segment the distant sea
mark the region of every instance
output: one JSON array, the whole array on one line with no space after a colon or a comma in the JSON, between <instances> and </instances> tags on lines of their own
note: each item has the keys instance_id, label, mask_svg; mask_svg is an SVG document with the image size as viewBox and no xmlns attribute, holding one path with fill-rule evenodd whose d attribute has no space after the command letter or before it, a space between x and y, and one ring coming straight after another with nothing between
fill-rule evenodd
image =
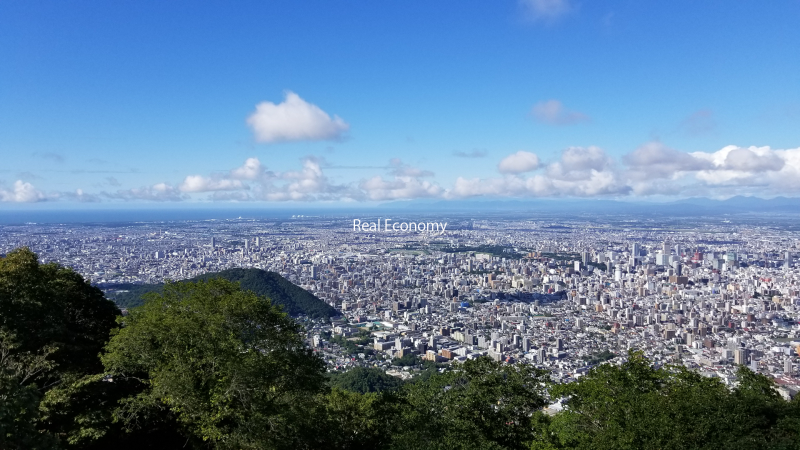
<instances>
[{"instance_id":1,"label":"distant sea","mask_svg":"<svg viewBox=\"0 0 800 450\"><path fill-rule=\"evenodd\" d=\"M308 211L292 211L284 209L248 209L244 210L226 209L190 209L115 209L67 210L0 210L0 224L23 224L27 223L56 224L135 222L148 222L223 219L286 219L290 218L295 214L312 214ZM325 211L326 215L330 215L332 211Z\"/></svg>"}]
</instances>

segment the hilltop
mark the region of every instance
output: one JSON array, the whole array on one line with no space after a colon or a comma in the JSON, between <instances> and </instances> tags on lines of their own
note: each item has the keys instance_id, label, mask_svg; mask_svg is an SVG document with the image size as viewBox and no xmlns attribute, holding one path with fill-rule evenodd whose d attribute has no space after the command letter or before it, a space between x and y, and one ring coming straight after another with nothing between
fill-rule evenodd
<instances>
[{"instance_id":1,"label":"hilltop","mask_svg":"<svg viewBox=\"0 0 800 450\"><path fill-rule=\"evenodd\" d=\"M336 310L309 292L295 285L277 273L256 269L233 268L218 272L204 274L184 281L205 281L216 278L220 278L234 282L238 282L243 290L249 290L260 296L264 296L270 299L274 305L282 305L283 311L292 316L307 315L313 318L327 318L338 315ZM152 292L161 292L164 284L146 284L142 285L126 284L113 286L117 292L109 292L109 297L121 307L128 308L139 306L144 303L143 295Z\"/></svg>"}]
</instances>

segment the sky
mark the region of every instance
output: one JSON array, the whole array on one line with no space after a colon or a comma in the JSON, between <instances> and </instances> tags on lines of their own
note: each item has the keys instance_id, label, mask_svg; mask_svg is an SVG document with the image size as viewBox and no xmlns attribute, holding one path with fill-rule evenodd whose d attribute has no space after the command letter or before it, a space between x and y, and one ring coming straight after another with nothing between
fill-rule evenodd
<instances>
[{"instance_id":1,"label":"sky","mask_svg":"<svg viewBox=\"0 0 800 450\"><path fill-rule=\"evenodd\" d=\"M750 1L581 1L573 0L301 1L61 1L5 0L0 9L0 208L94 207L251 204L373 205L392 201L545 198L589 198L654 201L692 197L800 197L800 0Z\"/></svg>"}]
</instances>

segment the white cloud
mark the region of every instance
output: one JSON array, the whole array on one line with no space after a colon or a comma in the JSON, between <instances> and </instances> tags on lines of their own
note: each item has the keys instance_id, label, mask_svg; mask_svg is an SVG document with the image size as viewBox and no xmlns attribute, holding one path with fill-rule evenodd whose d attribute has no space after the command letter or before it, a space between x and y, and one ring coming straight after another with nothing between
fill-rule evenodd
<instances>
[{"instance_id":1,"label":"white cloud","mask_svg":"<svg viewBox=\"0 0 800 450\"><path fill-rule=\"evenodd\" d=\"M165 183L158 183L151 186L126 190L119 190L114 193L109 193L103 192L102 195L108 198L129 201L134 201L141 200L162 202L163 201L180 201L190 199L187 195L181 193L178 188Z\"/></svg>"},{"instance_id":2,"label":"white cloud","mask_svg":"<svg viewBox=\"0 0 800 450\"><path fill-rule=\"evenodd\" d=\"M629 176L638 180L647 180L657 178L671 178L679 175L683 172L694 172L714 167L707 159L670 148L658 142L649 142L639 147L631 153L623 156L622 160L630 169Z\"/></svg>"},{"instance_id":3,"label":"white cloud","mask_svg":"<svg viewBox=\"0 0 800 450\"><path fill-rule=\"evenodd\" d=\"M520 3L528 15L533 20L554 20L570 12L573 8L568 0L520 0Z\"/></svg>"},{"instance_id":4,"label":"white cloud","mask_svg":"<svg viewBox=\"0 0 800 450\"><path fill-rule=\"evenodd\" d=\"M255 180L265 175L265 170L258 158L252 157L247 159L243 165L230 171L231 178L243 180Z\"/></svg>"},{"instance_id":5,"label":"white cloud","mask_svg":"<svg viewBox=\"0 0 800 450\"><path fill-rule=\"evenodd\" d=\"M179 187L180 192L205 192L222 191L237 190L245 188L245 185L239 180L234 180L223 178L204 177L200 175L191 175L186 177Z\"/></svg>"},{"instance_id":6,"label":"white cloud","mask_svg":"<svg viewBox=\"0 0 800 450\"><path fill-rule=\"evenodd\" d=\"M436 184L426 180L421 180L417 178L404 176L397 177L392 180L386 180L379 176L376 176L360 183L359 188L364 191L369 199L378 201L423 198L437 197L443 194L444 190Z\"/></svg>"},{"instance_id":7,"label":"white cloud","mask_svg":"<svg viewBox=\"0 0 800 450\"><path fill-rule=\"evenodd\" d=\"M46 200L45 199L45 195L36 189L32 184L21 180L17 180L11 189L0 189L0 202L32 203Z\"/></svg>"},{"instance_id":8,"label":"white cloud","mask_svg":"<svg viewBox=\"0 0 800 450\"><path fill-rule=\"evenodd\" d=\"M349 129L349 125L341 118L334 115L333 118L317 106L305 101L293 92L289 91L285 95L283 103L261 102L256 107L256 111L248 117L247 122L253 130L257 141L267 143L286 141L319 140L337 140L342 138L344 133Z\"/></svg>"},{"instance_id":9,"label":"white cloud","mask_svg":"<svg viewBox=\"0 0 800 450\"><path fill-rule=\"evenodd\" d=\"M498 165L498 170L502 173L511 174L515 174L533 171L539 167L539 159L537 155L533 153L524 151L518 151L502 159Z\"/></svg>"},{"instance_id":10,"label":"white cloud","mask_svg":"<svg viewBox=\"0 0 800 450\"><path fill-rule=\"evenodd\" d=\"M551 125L571 125L591 120L587 115L577 111L573 111L566 109L560 101L552 99L547 101L539 102L532 107L531 114L537 121Z\"/></svg>"}]
</instances>

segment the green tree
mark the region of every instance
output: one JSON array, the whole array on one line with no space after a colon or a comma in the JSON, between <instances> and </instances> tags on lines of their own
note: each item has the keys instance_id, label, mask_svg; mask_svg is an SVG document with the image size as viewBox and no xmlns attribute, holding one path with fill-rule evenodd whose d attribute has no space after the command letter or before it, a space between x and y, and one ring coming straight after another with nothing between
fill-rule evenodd
<instances>
[{"instance_id":1,"label":"green tree","mask_svg":"<svg viewBox=\"0 0 800 450\"><path fill-rule=\"evenodd\" d=\"M426 381L406 385L401 396L401 426L393 440L392 447L400 449L513 449L526 448L535 435L529 418L544 406L544 372L526 364L506 365L483 357L460 364L441 374L435 374Z\"/></svg>"},{"instance_id":2,"label":"green tree","mask_svg":"<svg viewBox=\"0 0 800 450\"><path fill-rule=\"evenodd\" d=\"M329 383L332 387L347 391L364 394L395 390L402 386L403 382L399 378L388 375L381 369L377 368L372 368L356 367L342 373L333 373L329 374Z\"/></svg>"},{"instance_id":3,"label":"green tree","mask_svg":"<svg viewBox=\"0 0 800 450\"><path fill-rule=\"evenodd\" d=\"M66 373L93 374L102 371L102 366L98 356L108 339L110 330L116 326L115 319L119 312L118 308L104 297L102 291L86 282L80 274L54 263L40 264L36 255L27 248L19 248L0 259L0 327L12 333L18 341L19 351L33 353L45 348L55 349L50 358L56 365L56 370L46 372L50 382L56 382L58 377Z\"/></svg>"},{"instance_id":4,"label":"green tree","mask_svg":"<svg viewBox=\"0 0 800 450\"><path fill-rule=\"evenodd\" d=\"M54 363L48 359L55 349L47 348L36 354L18 351L19 347L12 334L0 328L0 449L44 449L57 448L57 439L51 434L40 430L39 423L40 415L38 409L41 393L34 381L53 369Z\"/></svg>"},{"instance_id":5,"label":"green tree","mask_svg":"<svg viewBox=\"0 0 800 450\"><path fill-rule=\"evenodd\" d=\"M140 392L123 400L115 415L129 427L136 429L154 411L167 411L175 417L185 433L203 440L218 448L302 448L310 437L304 428L312 426L308 412L314 407L313 401L324 389L323 363L304 344L300 336L301 328L267 299L240 289L237 284L218 279L203 282L166 284L162 294L151 294L143 306L132 310L128 316L120 320L121 328L114 333L102 358L107 372L120 380L136 380L143 386Z\"/></svg>"},{"instance_id":6,"label":"green tree","mask_svg":"<svg viewBox=\"0 0 800 450\"><path fill-rule=\"evenodd\" d=\"M543 419L536 425L547 431L539 434L532 448L609 449L720 449L790 448L797 432L792 432L789 405L779 397L770 380L745 368L739 370L739 386L732 391L717 378L709 378L682 367L654 367L640 352L630 351L626 362L620 366L607 364L593 368L588 375L575 382L552 387L551 396L564 399L565 409L551 419Z\"/></svg>"}]
</instances>

